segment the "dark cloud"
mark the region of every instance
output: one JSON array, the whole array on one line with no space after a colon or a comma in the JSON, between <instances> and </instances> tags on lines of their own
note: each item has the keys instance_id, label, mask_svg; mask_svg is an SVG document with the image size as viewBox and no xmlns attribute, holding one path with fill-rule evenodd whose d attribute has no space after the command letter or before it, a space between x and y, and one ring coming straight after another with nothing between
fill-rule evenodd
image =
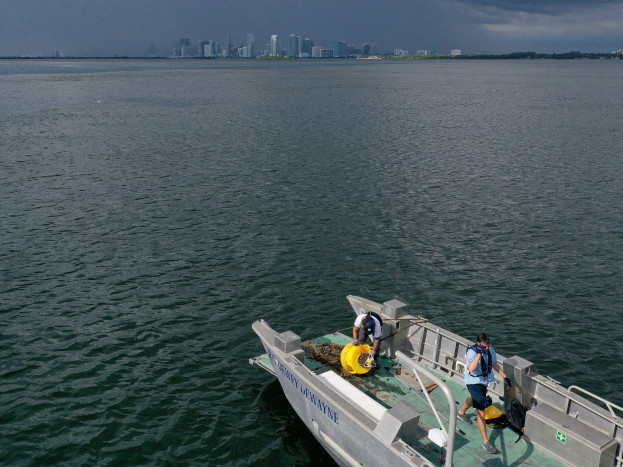
<instances>
[{"instance_id":1,"label":"dark cloud","mask_svg":"<svg viewBox=\"0 0 623 467\"><path fill-rule=\"evenodd\" d=\"M473 6L481 5L495 8L500 10L521 11L536 13L561 14L571 8L601 8L609 4L614 5L620 4L620 0L516 0L455 0L459 3L463 3Z\"/></svg>"},{"instance_id":2,"label":"dark cloud","mask_svg":"<svg viewBox=\"0 0 623 467\"><path fill-rule=\"evenodd\" d=\"M334 41L341 40L357 45L375 42L384 52L399 48L410 50L425 49L446 53L452 48L459 48L468 53L500 53L521 50L551 51L555 48L559 50L607 51L623 47L623 34L620 25L623 20L623 7L620 1L585 0L391 0L384 2L377 0L318 0L311 2L299 0L105 0L0 0L0 55L48 55L56 48L73 55L145 54L150 43L156 43L159 53L168 53L174 41L184 37L194 41L215 39L223 43L227 34L231 34L236 43L241 44L248 33L254 33L259 47L268 42L271 34L286 36L293 33L312 38L317 44L329 48Z\"/></svg>"}]
</instances>

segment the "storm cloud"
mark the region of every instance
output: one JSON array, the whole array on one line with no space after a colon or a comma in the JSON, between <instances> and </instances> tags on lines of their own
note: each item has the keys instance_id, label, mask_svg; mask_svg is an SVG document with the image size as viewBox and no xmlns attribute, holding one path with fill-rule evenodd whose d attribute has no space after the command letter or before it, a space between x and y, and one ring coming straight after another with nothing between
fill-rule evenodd
<instances>
[{"instance_id":1,"label":"storm cloud","mask_svg":"<svg viewBox=\"0 0 623 467\"><path fill-rule=\"evenodd\" d=\"M52 50L62 50L67 55L144 55L152 43L160 54L169 54L175 40L188 37L192 42L212 39L224 43L228 34L237 45L244 43L247 33L254 33L259 50L263 49L272 34L286 36L293 33L313 39L316 44L330 49L334 41L345 41L354 45L377 44L382 52L400 48L412 51L422 49L445 53L454 48L462 49L464 53L506 53L516 51L550 52L576 50L587 52L606 52L623 47L623 6L620 1L594 0L392 0L386 1L360 0L335 1L269 0L258 2L242 0L23 0L19 2L0 0L0 56L49 55Z\"/></svg>"}]
</instances>

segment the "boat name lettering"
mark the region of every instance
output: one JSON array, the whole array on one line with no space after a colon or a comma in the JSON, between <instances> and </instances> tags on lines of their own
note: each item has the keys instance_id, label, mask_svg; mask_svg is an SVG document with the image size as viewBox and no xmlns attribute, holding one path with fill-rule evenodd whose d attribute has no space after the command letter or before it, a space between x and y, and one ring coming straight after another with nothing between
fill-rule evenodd
<instances>
[{"instance_id":1,"label":"boat name lettering","mask_svg":"<svg viewBox=\"0 0 623 467\"><path fill-rule=\"evenodd\" d=\"M295 375L291 373L289 369L279 360L275 356L269 349L268 354L271 361L275 367L298 389L299 387L299 382Z\"/></svg>"},{"instance_id":2,"label":"boat name lettering","mask_svg":"<svg viewBox=\"0 0 623 467\"><path fill-rule=\"evenodd\" d=\"M305 395L306 398L334 422L334 423L339 424L338 419L338 413L334 410L328 405L323 402L322 399L315 394L309 389L301 386L301 393Z\"/></svg>"},{"instance_id":3,"label":"boat name lettering","mask_svg":"<svg viewBox=\"0 0 623 467\"><path fill-rule=\"evenodd\" d=\"M287 379L288 379L295 388L300 389L302 395L335 423L339 425L338 418L338 412L333 409L311 390L303 385L293 373L268 349L268 355L275 368Z\"/></svg>"}]
</instances>

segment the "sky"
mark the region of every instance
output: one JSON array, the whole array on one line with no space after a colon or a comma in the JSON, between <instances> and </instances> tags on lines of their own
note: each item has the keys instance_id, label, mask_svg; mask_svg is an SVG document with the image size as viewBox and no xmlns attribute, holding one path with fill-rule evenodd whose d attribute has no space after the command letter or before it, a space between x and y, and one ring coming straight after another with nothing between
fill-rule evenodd
<instances>
[{"instance_id":1,"label":"sky","mask_svg":"<svg viewBox=\"0 0 623 467\"><path fill-rule=\"evenodd\" d=\"M282 36L282 46L286 47L288 35L295 34L314 40L315 45L331 49L334 41L344 41L359 47L363 44L377 44L382 53L398 48L410 51L425 50L447 55L451 49L461 49L464 54L497 54L524 51L548 53L572 51L591 52L609 52L623 48L623 0L270 0L0 0L0 56L50 56L53 50L60 50L67 56L147 55L150 44L155 44L158 54L169 55L176 40L187 38L193 41L216 40L223 46L229 33L236 45L245 45L247 32L255 34L256 49L263 50L273 33Z\"/></svg>"}]
</instances>

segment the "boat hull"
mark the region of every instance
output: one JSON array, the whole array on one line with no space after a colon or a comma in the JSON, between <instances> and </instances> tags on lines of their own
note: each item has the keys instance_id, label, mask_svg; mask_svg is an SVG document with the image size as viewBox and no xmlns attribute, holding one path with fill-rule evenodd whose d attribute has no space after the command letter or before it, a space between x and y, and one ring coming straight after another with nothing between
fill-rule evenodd
<instances>
[{"instance_id":1,"label":"boat hull","mask_svg":"<svg viewBox=\"0 0 623 467\"><path fill-rule=\"evenodd\" d=\"M320 377L306 368L301 359L301 354L296 351L284 352L284 346L273 343L280 340L279 334L274 331L262 320L253 324L253 329L259 335L285 395L294 410L313 435L337 463L344 466L378 465L407 466L434 466L429 461L418 454L400 439L388 441L382 439L375 430L380 422L373 413L367 413L339 394Z\"/></svg>"}]
</instances>

